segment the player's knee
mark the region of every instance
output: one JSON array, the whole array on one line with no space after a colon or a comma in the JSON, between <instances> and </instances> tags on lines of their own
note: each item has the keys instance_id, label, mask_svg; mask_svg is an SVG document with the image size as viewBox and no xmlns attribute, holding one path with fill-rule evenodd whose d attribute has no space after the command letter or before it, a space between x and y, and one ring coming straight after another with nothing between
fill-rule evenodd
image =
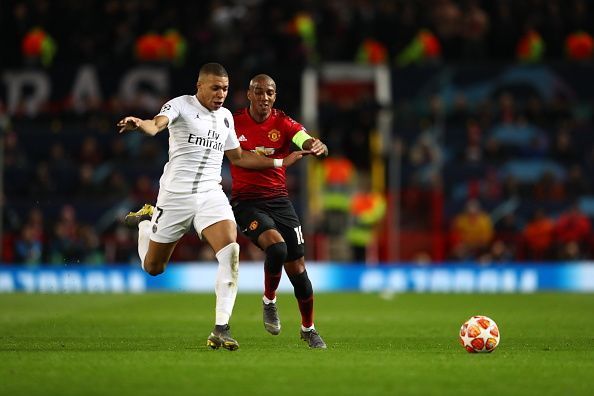
<instances>
[{"instance_id":1,"label":"player's knee","mask_svg":"<svg viewBox=\"0 0 594 396\"><path fill-rule=\"evenodd\" d=\"M276 274L280 272L287 257L287 246L285 242L279 242L269 246L265 251L266 255L265 268L267 272Z\"/></svg>"},{"instance_id":2,"label":"player's knee","mask_svg":"<svg viewBox=\"0 0 594 396\"><path fill-rule=\"evenodd\" d=\"M300 259L294 260L286 261L284 265L285 272L289 275L296 275L300 274L306 270L304 258L302 256Z\"/></svg>"},{"instance_id":3,"label":"player's knee","mask_svg":"<svg viewBox=\"0 0 594 396\"><path fill-rule=\"evenodd\" d=\"M146 273L147 272L150 276L155 276L159 275L163 273L165 269L165 264L160 262L158 262L151 260L145 260L143 264L143 267Z\"/></svg>"},{"instance_id":4,"label":"player's knee","mask_svg":"<svg viewBox=\"0 0 594 396\"><path fill-rule=\"evenodd\" d=\"M302 273L294 275L288 275L289 279L293 286L294 290L294 294L297 299L301 300L309 298L313 295L313 288L310 280L307 274L307 271L303 271Z\"/></svg>"}]
</instances>

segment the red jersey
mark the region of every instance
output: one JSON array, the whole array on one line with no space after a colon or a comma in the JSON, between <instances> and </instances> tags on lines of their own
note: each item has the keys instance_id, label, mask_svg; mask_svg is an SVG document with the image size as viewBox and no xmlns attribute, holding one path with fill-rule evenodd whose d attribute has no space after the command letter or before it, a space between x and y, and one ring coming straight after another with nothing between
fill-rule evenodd
<instances>
[{"instance_id":1,"label":"red jersey","mask_svg":"<svg viewBox=\"0 0 594 396\"><path fill-rule=\"evenodd\" d=\"M263 123L256 122L249 113L250 109L246 108L238 111L233 115L236 133L242 149L272 158L283 158L290 153L292 140L295 134L301 130L306 130L303 126L281 111L273 108L271 114ZM283 197L288 197L288 191L286 185L286 171L285 167L254 170L231 165L232 185L231 199L250 200L265 199Z\"/></svg>"}]
</instances>

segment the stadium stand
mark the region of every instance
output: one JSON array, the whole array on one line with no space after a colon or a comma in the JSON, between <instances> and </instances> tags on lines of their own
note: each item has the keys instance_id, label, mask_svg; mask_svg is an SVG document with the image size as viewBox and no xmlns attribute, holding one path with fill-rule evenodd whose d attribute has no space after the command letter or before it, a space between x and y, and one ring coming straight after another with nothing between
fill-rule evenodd
<instances>
[{"instance_id":1,"label":"stadium stand","mask_svg":"<svg viewBox=\"0 0 594 396\"><path fill-rule=\"evenodd\" d=\"M152 117L161 105L141 96L131 103L122 101L117 82L125 71L145 67L163 69L170 80L167 93L180 93L194 82L182 79L205 61L218 60L229 69L232 87L226 105L233 110L245 105L244 85L255 72L272 72L280 87L278 105L299 119L300 77L305 67L331 62L383 61L392 69L394 103L393 150L388 154L400 158L400 190L392 192L400 208L398 218L386 216L384 228L398 223L399 257L388 257L385 238L378 241L381 261L458 259L450 226L469 200L477 200L492 220L495 232L488 246L468 257L486 262L513 260L593 259L594 237L588 224L594 216L594 193L590 176L594 171L592 52L568 52L566 37L579 30L592 35L594 6L584 0L480 1L433 0L281 2L267 1L93 1L93 7L66 0L32 2L15 0L2 3L3 22L0 28L6 43L1 63L0 112L3 135L3 229L1 262L27 264L75 262L136 262L135 237L117 222L127 211L155 198L158 179L167 157L165 134L149 140L135 134L118 136L114 122L132 108ZM360 169L369 165L369 134L379 106L364 99L355 103L323 102L320 107L319 133L332 149L345 154ZM33 115L22 102L10 107L7 73L34 70L48 74L52 84L50 99ZM139 38L151 31L164 34L174 27L184 41L186 50L172 58L146 59L139 51ZM87 100L81 111L69 95L73 76L83 65L92 65L99 76L100 101ZM396 61L421 29L433 31L440 51L402 67ZM550 246L533 252L525 232L538 212L553 223ZM36 27L42 27L55 44L55 53L43 55L24 45L26 37ZM173 260L182 261L212 258L195 238L184 238ZM518 46L527 31L539 31L544 51L525 57ZM372 37L385 52L383 57L361 56L361 43ZM579 223L584 235L566 237L562 230L566 221ZM297 178L305 176L295 172L288 181L297 202L304 196ZM313 32L299 24L304 14L316 23ZM246 259L258 258L258 252L245 248ZM311 259L329 259L311 250ZM49 17L58 10L64 23Z\"/></svg>"}]
</instances>

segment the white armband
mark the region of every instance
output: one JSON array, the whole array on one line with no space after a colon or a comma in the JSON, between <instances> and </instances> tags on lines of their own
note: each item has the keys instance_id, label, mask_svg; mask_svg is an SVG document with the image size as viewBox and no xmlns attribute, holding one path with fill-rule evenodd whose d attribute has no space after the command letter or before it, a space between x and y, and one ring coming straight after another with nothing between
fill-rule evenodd
<instances>
[{"instance_id":1,"label":"white armband","mask_svg":"<svg viewBox=\"0 0 594 396\"><path fill-rule=\"evenodd\" d=\"M279 168L283 166L283 159L273 159L273 164L274 168Z\"/></svg>"}]
</instances>

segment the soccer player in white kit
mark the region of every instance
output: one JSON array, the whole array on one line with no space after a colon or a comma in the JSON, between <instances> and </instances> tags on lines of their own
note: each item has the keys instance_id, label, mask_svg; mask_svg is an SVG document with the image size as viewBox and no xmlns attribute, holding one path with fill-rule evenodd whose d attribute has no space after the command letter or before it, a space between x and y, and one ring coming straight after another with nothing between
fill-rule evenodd
<instances>
[{"instance_id":1,"label":"soccer player in white kit","mask_svg":"<svg viewBox=\"0 0 594 396\"><path fill-rule=\"evenodd\" d=\"M216 298L216 312L215 327L208 338L207 345L214 349L223 348L233 351L239 347L238 342L231 337L229 321L236 298L239 260L239 246L236 242L237 228L233 212L220 183L223 155L234 165L254 169L289 166L301 158L307 151L294 152L281 160L269 158L242 150L235 132L232 113L222 105L228 93L229 83L228 74L223 66L217 63L207 63L201 67L198 78L196 95L184 95L172 99L165 104L154 118L145 120L129 115L118 122L119 132L137 130L152 136L167 128L169 129L169 160L164 167L156 206L145 205L141 210L128 216L126 221L138 224L139 233L138 250L143 269L153 276L163 272L179 239L193 226L201 239L206 240L216 254L218 268L215 288Z\"/></svg>"}]
</instances>

